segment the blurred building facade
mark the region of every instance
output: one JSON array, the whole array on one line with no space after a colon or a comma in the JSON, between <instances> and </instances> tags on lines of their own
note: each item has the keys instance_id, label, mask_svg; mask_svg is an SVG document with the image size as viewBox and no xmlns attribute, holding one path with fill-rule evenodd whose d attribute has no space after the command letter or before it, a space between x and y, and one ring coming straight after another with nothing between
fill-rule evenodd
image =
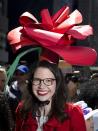
<instances>
[{"instance_id":1,"label":"blurred building facade","mask_svg":"<svg viewBox=\"0 0 98 131\"><path fill-rule=\"evenodd\" d=\"M0 0L0 64L8 62L8 52L6 50L6 34L8 30L8 25L7 10L7 0Z\"/></svg>"}]
</instances>

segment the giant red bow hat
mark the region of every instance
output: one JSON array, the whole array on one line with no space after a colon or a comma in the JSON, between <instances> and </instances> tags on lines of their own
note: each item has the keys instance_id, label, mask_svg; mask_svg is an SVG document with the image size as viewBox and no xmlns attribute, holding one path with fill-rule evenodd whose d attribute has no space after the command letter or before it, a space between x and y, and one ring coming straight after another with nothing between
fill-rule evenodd
<instances>
[{"instance_id":1,"label":"giant red bow hat","mask_svg":"<svg viewBox=\"0 0 98 131\"><path fill-rule=\"evenodd\" d=\"M81 13L77 10L73 11L70 15L69 12L69 7L65 6L59 10L54 16L50 16L50 15L47 9L43 9L41 12L41 14L42 22L38 22L38 21L33 15L28 12L26 12L21 16L20 17L19 21L21 25L20 27L14 29L8 33L8 39L13 49L13 51L16 51L22 47L32 45L32 47L42 47L42 56L51 61L54 61L53 57L58 57L57 59L60 57L69 63L73 65L83 65L81 66L91 65L95 63L97 55L96 51L93 49L88 47L78 46L72 46L72 43L74 43L75 39L79 39L82 40L89 36L93 34L92 29L93 28L89 25L82 25L76 26L82 22L82 17Z\"/></svg>"}]
</instances>

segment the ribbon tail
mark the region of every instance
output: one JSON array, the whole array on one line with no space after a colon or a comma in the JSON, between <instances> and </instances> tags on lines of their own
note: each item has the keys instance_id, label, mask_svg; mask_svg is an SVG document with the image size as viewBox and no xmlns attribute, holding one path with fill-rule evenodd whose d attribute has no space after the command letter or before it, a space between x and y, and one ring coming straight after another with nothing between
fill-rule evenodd
<instances>
[{"instance_id":1,"label":"ribbon tail","mask_svg":"<svg viewBox=\"0 0 98 131\"><path fill-rule=\"evenodd\" d=\"M24 27L20 27L16 28L12 30L8 33L7 38L9 42L12 47L12 49L14 53L21 48L25 46L34 45L34 46L37 45L33 39L33 41L21 33L21 31L23 28Z\"/></svg>"},{"instance_id":2,"label":"ribbon tail","mask_svg":"<svg viewBox=\"0 0 98 131\"><path fill-rule=\"evenodd\" d=\"M63 35L64 34L61 34L57 33L44 30L39 29L25 28L23 29L24 33L27 33L25 34L29 36L28 37L32 39L37 41L38 40L43 40L44 41L45 40L57 43L58 41L59 40L60 40ZM51 43L50 42L50 44L51 44Z\"/></svg>"},{"instance_id":3,"label":"ribbon tail","mask_svg":"<svg viewBox=\"0 0 98 131\"><path fill-rule=\"evenodd\" d=\"M66 19L56 27L52 30L55 32L58 32L63 34L64 33L66 32L75 25L81 23L82 21L82 17L81 13L77 10L76 10L67 18L69 19Z\"/></svg>"},{"instance_id":4,"label":"ribbon tail","mask_svg":"<svg viewBox=\"0 0 98 131\"><path fill-rule=\"evenodd\" d=\"M93 30L91 26L89 25L84 25L80 26L75 26L67 32L69 34L73 36L73 38L80 39L80 40L87 39L85 38L91 35L93 35Z\"/></svg>"},{"instance_id":5,"label":"ribbon tail","mask_svg":"<svg viewBox=\"0 0 98 131\"><path fill-rule=\"evenodd\" d=\"M61 17L61 16L64 11L65 10L67 10L65 9L70 7L63 6L62 8L55 13L52 17L52 21L55 23L56 20L60 17Z\"/></svg>"},{"instance_id":6,"label":"ribbon tail","mask_svg":"<svg viewBox=\"0 0 98 131\"><path fill-rule=\"evenodd\" d=\"M95 63L97 56L97 54L95 50L91 48L85 47L76 46L78 47L71 46L69 48L69 46L67 47L63 45L64 46L60 46L48 47L47 48L60 56L66 61L71 64L74 65L86 66L93 65Z\"/></svg>"},{"instance_id":7,"label":"ribbon tail","mask_svg":"<svg viewBox=\"0 0 98 131\"><path fill-rule=\"evenodd\" d=\"M19 19L20 24L24 26L31 25L33 24L31 23L37 23L38 24L39 23L35 17L30 13L28 12L26 12L22 14Z\"/></svg>"},{"instance_id":8,"label":"ribbon tail","mask_svg":"<svg viewBox=\"0 0 98 131\"><path fill-rule=\"evenodd\" d=\"M54 24L55 28L57 26L69 17L70 16L68 16L70 11L68 5L56 20L55 20Z\"/></svg>"},{"instance_id":9,"label":"ribbon tail","mask_svg":"<svg viewBox=\"0 0 98 131\"><path fill-rule=\"evenodd\" d=\"M51 30L53 27L53 23L49 13L48 9L44 9L41 11L42 23L44 25L43 28L47 30Z\"/></svg>"}]
</instances>

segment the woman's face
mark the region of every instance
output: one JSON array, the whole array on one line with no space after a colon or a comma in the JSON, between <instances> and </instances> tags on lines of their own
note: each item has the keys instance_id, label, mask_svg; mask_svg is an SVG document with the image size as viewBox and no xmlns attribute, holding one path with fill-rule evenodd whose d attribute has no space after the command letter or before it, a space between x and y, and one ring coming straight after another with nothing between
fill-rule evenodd
<instances>
[{"instance_id":1,"label":"woman's face","mask_svg":"<svg viewBox=\"0 0 98 131\"><path fill-rule=\"evenodd\" d=\"M87 131L94 131L94 126L93 117L92 117L87 120L86 121L86 127Z\"/></svg>"},{"instance_id":2,"label":"woman's face","mask_svg":"<svg viewBox=\"0 0 98 131\"><path fill-rule=\"evenodd\" d=\"M32 90L35 96L41 101L45 101L50 100L51 101L52 100L52 96L54 95L56 88L56 80L54 74L47 68L40 67L38 68L37 69L34 74L34 78L32 82Z\"/></svg>"}]
</instances>

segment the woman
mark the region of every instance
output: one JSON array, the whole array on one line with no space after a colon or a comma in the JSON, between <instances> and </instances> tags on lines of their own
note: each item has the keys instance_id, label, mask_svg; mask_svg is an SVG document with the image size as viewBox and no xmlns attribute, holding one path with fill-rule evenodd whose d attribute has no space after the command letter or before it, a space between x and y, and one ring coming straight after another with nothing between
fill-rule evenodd
<instances>
[{"instance_id":1,"label":"woman","mask_svg":"<svg viewBox=\"0 0 98 131\"><path fill-rule=\"evenodd\" d=\"M65 77L65 80L67 84L68 92L68 97L67 101L69 102L73 102L73 103L77 101L78 97L79 87L79 80L78 76L74 76L76 75L72 73L67 73Z\"/></svg>"},{"instance_id":2,"label":"woman","mask_svg":"<svg viewBox=\"0 0 98 131\"><path fill-rule=\"evenodd\" d=\"M26 96L24 100L19 105L16 111L16 126L15 131L86 131L85 121L83 115L82 110L77 106L66 103L67 94L66 93L65 82L61 71L57 66L56 64L50 63L46 61L41 61L37 66L34 71L32 75L32 77L29 83L28 90L29 90L28 94L26 91Z\"/></svg>"}]
</instances>

